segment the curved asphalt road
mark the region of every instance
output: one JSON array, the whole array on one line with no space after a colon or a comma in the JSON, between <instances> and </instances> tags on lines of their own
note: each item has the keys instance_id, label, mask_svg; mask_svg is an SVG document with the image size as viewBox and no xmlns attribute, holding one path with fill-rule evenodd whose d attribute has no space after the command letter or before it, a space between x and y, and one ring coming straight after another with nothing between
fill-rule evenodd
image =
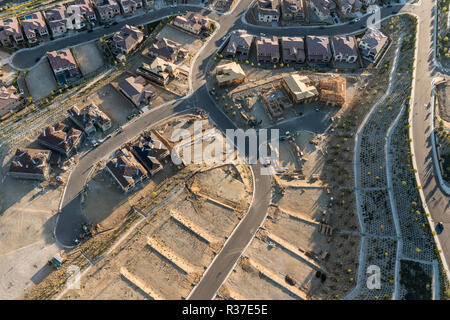
<instances>
[{"instance_id":1,"label":"curved asphalt road","mask_svg":"<svg viewBox=\"0 0 450 320\"><path fill-rule=\"evenodd\" d=\"M123 21L109 29L99 28L90 33L85 33L47 43L35 48L18 51L12 59L12 65L17 68L31 68L46 51L56 50L102 37L106 32L111 33L116 31L125 24L141 25L168 15L187 10L200 12L219 22L220 28L209 42L202 50L192 68L192 96L175 103L156 109L128 124L119 135L113 137L84 156L74 169L68 182L56 231L56 236L59 243L65 246L73 246L73 239L81 230L81 224L87 220L80 209L80 195L86 178L93 164L105 157L131 138L139 134L144 128L177 112L182 112L193 106L202 107L216 123L219 129L235 128L234 124L215 104L209 95L206 86L205 77L207 63L221 44L222 37L237 29L245 29L254 34L262 32L271 35L288 36L313 34L318 35L330 35L351 33L365 28L368 17L363 17L358 23L325 27L301 27L288 29L254 26L245 23L242 18L252 0L241 0L231 14L219 15L209 10L193 6L182 6L178 8L165 8ZM447 214L449 206L447 197L440 191L431 162L430 131L424 127L429 112L419 107L430 101L431 83L427 77L434 76L435 70L432 64L430 42L432 38L432 9L434 4L429 3L416 7L408 6L408 10L421 16L421 27L419 53L417 85L415 95L416 107L414 117L414 136L417 161L427 201L434 219L441 214ZM270 176L260 176L260 165L253 165L255 184L254 200L248 213L209 268L191 295L190 299L211 299L225 279L260 225L264 220L270 199ZM402 4L388 8L382 8L380 16L385 17L401 9ZM283 130L290 130L293 124L289 122L279 128ZM450 250L443 239L444 251ZM296 120L301 124L303 120Z\"/></svg>"}]
</instances>

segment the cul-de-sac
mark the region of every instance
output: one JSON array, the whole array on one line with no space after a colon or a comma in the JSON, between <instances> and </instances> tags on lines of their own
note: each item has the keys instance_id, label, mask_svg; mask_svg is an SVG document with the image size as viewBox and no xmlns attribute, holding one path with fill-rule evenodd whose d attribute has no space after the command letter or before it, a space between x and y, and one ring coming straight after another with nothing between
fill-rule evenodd
<instances>
[{"instance_id":1,"label":"cul-de-sac","mask_svg":"<svg viewBox=\"0 0 450 320\"><path fill-rule=\"evenodd\" d=\"M450 300L450 27L449 0L0 0L0 300Z\"/></svg>"}]
</instances>

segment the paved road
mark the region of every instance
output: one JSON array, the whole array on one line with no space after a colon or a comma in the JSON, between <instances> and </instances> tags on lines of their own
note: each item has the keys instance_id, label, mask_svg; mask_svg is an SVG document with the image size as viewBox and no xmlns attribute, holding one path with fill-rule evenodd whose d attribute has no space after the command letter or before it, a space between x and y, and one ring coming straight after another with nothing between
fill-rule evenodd
<instances>
[{"instance_id":1,"label":"paved road","mask_svg":"<svg viewBox=\"0 0 450 320\"><path fill-rule=\"evenodd\" d=\"M434 28L434 8L436 0L423 1L422 6L413 8L411 11L420 17L418 54L417 73L415 81L416 87L414 97L413 132L413 140L415 152L415 157L424 195L432 217L435 222L441 221L444 222L444 231L438 236L447 262L450 256L450 203L449 198L440 187L437 177L438 172L433 163L433 153L431 141L432 135L431 120L431 107L430 100L432 89L432 79L440 75L437 69L433 58L434 54L433 46Z\"/></svg>"},{"instance_id":2,"label":"paved road","mask_svg":"<svg viewBox=\"0 0 450 320\"><path fill-rule=\"evenodd\" d=\"M231 14L220 16L208 10L202 10L197 7L182 6L180 10L200 11L219 22L221 26L217 33L202 50L192 69L192 83L193 95L182 101L153 111L139 118L133 123L127 126L121 134L110 139L81 159L71 176L63 202L63 208L56 230L56 237L62 245L72 245L74 236L81 231L79 227L85 219L80 209L80 199L79 195L92 164L108 155L126 141L140 133L142 129L177 112L184 111L190 106L202 107L216 123L219 129L223 130L236 127L229 119L215 104L208 94L205 79L207 63L221 43L220 39L232 30L239 29L246 29L251 33L257 34L263 32L269 35L287 36L312 34L319 35L343 34L357 31L365 27L367 16L355 24L320 28L299 27L295 29L277 29L249 26L241 19L248 7L250 0L241 0ZM255 186L254 201L248 213L208 270L191 295L191 299L211 299L220 286L264 219L269 202L270 184L270 177L259 175L259 165L252 165L255 176ZM448 213L448 199L439 192L431 163L431 152L428 135L424 126L427 112L418 107L414 116L414 137L419 169L433 218L439 214ZM425 39L419 48L419 57L425 61L419 61L415 104L420 106L429 101L431 86L428 77L434 73L431 60L430 40L432 23L429 8L423 5L414 11L423 17L420 37ZM104 29L45 44L40 47L29 50L18 52L13 60L14 66L22 68L29 68L46 52L98 38L103 35ZM179 9L165 8L144 16L130 18L126 23L139 25L175 12ZM397 11L402 7L382 8L382 17L389 16L393 11ZM107 30L114 33L126 22L124 21ZM293 123L288 122L286 127L279 128L285 130ZM303 120L297 120L299 125Z\"/></svg>"}]
</instances>

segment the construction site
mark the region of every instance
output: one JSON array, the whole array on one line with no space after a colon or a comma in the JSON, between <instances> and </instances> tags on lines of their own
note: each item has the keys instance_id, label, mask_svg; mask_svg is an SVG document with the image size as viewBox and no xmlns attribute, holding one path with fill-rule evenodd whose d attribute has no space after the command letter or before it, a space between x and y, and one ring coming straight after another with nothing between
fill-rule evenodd
<instances>
[{"instance_id":1,"label":"construction site","mask_svg":"<svg viewBox=\"0 0 450 320\"><path fill-rule=\"evenodd\" d=\"M330 117L346 107L352 103L352 94L356 87L361 84L361 77L353 75L316 74L312 73L303 74L299 72L287 72L290 68L285 68L281 70L268 70L252 68L245 64L239 64L222 60L217 65L210 75L210 93L216 101L235 122L241 128L256 127L265 127L274 125L279 122L301 117L315 111L322 111Z\"/></svg>"}]
</instances>

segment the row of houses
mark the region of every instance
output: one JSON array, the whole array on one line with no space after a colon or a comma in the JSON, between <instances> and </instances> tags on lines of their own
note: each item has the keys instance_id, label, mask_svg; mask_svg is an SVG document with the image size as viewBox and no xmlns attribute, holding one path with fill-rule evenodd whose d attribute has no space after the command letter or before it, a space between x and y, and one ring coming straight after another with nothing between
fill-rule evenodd
<instances>
[{"instance_id":1,"label":"row of houses","mask_svg":"<svg viewBox=\"0 0 450 320\"><path fill-rule=\"evenodd\" d=\"M98 13L100 21L105 22L111 21L115 16L121 15L128 16L132 15L139 9L145 8L146 10L153 8L154 4L154 0L93 0L93 3Z\"/></svg>"},{"instance_id":2,"label":"row of houses","mask_svg":"<svg viewBox=\"0 0 450 320\"><path fill-rule=\"evenodd\" d=\"M305 17L306 15L305 11L304 0L281 0L281 4L279 0L258 0L257 5L258 21L267 23L276 22L281 20L288 21L292 21L301 23L305 21Z\"/></svg>"},{"instance_id":3,"label":"row of houses","mask_svg":"<svg viewBox=\"0 0 450 320\"><path fill-rule=\"evenodd\" d=\"M56 38L63 36L69 30L80 30L85 28L87 23L94 22L97 20L94 9L88 0L77 0L74 2L65 4L58 4L48 10L35 12L27 15L19 19L15 17L7 18L0 21L0 39L2 46L18 46L22 45L25 39L30 44L48 40L50 35ZM80 17L75 13L81 13Z\"/></svg>"},{"instance_id":4,"label":"row of houses","mask_svg":"<svg viewBox=\"0 0 450 320\"><path fill-rule=\"evenodd\" d=\"M304 0L257 0L257 15L259 22L271 23L272 22L277 22L281 20L286 21L292 21L300 23L304 23L306 14L309 10L313 11L317 18L321 21L326 21L330 18L332 13L334 13L338 7L343 16L348 15L354 12L360 11L363 5L367 6L375 4L377 0ZM306 9L308 5L310 9Z\"/></svg>"},{"instance_id":5,"label":"row of houses","mask_svg":"<svg viewBox=\"0 0 450 320\"><path fill-rule=\"evenodd\" d=\"M326 21L330 19L332 13L337 11L338 7L341 15L346 16L350 15L361 10L362 6L367 6L376 4L377 0L321 0L308 0L310 10L313 11L317 18L321 21Z\"/></svg>"},{"instance_id":6,"label":"row of houses","mask_svg":"<svg viewBox=\"0 0 450 320\"><path fill-rule=\"evenodd\" d=\"M306 61L313 63L328 63L333 59L338 62L354 63L358 58L358 44L355 36L334 36L330 37L322 36L306 36L306 40L302 37L281 37L281 39L275 36L268 37L260 36L255 37L242 30L238 30L232 34L228 43L224 51L225 55L234 57L237 55L248 57L253 43L255 43L256 52L258 61L276 63L282 60L286 63L297 62L302 63ZM388 37L377 30L369 28L359 42L360 49L363 56L369 59L377 59L379 55L388 44Z\"/></svg>"},{"instance_id":7,"label":"row of houses","mask_svg":"<svg viewBox=\"0 0 450 320\"><path fill-rule=\"evenodd\" d=\"M94 0L91 4L90 0L76 0L76 1L64 4L58 4L48 10L35 12L27 15L19 19L15 17L7 18L0 21L0 41L2 46L19 46L23 45L25 40L30 44L34 44L40 42L49 40L50 35L54 38L58 38L63 36L70 30L82 30L86 28L87 24L95 24L98 20L104 23L111 20L116 16L121 14L126 15L131 15L137 10L141 8L153 8L154 0Z\"/></svg>"}]
</instances>

